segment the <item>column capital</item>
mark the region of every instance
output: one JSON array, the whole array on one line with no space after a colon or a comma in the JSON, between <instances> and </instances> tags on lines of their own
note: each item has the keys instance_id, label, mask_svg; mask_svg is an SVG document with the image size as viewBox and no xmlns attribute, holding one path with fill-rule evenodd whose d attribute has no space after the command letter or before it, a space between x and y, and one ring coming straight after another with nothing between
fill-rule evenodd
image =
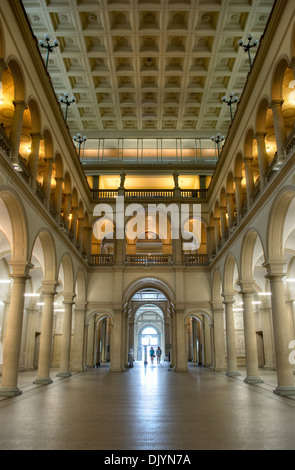
<instances>
[{"instance_id":1,"label":"column capital","mask_svg":"<svg viewBox=\"0 0 295 470\"><path fill-rule=\"evenodd\" d=\"M284 102L284 100L273 100L270 105L271 110L272 109L277 108L281 108Z\"/></svg>"},{"instance_id":2,"label":"column capital","mask_svg":"<svg viewBox=\"0 0 295 470\"><path fill-rule=\"evenodd\" d=\"M265 139L266 135L266 132L260 131L262 132L256 132L255 136L256 140L259 139Z\"/></svg>"},{"instance_id":3,"label":"column capital","mask_svg":"<svg viewBox=\"0 0 295 470\"><path fill-rule=\"evenodd\" d=\"M246 163L251 163L253 160L253 156L249 155L250 156L245 155L247 156L243 156L243 162Z\"/></svg>"},{"instance_id":4,"label":"column capital","mask_svg":"<svg viewBox=\"0 0 295 470\"><path fill-rule=\"evenodd\" d=\"M286 261L282 259L279 259L275 260L270 260L262 264L262 265L265 269L266 267L267 273L264 277L271 279L275 277L279 278L283 278L285 275L284 271L284 267L286 263Z\"/></svg>"},{"instance_id":5,"label":"column capital","mask_svg":"<svg viewBox=\"0 0 295 470\"><path fill-rule=\"evenodd\" d=\"M83 301L75 300L74 307L75 305L75 311L86 311L87 306L87 302L85 301Z\"/></svg>"},{"instance_id":6,"label":"column capital","mask_svg":"<svg viewBox=\"0 0 295 470\"><path fill-rule=\"evenodd\" d=\"M9 264L12 268L12 272L10 276L14 279L18 277L24 277L28 279L30 278L29 273L29 271L35 266L29 262L25 261L23 261L11 260Z\"/></svg>"},{"instance_id":7,"label":"column capital","mask_svg":"<svg viewBox=\"0 0 295 470\"><path fill-rule=\"evenodd\" d=\"M252 280L242 280L237 284L239 285L241 289L240 293L243 295L252 295L254 292L254 281Z\"/></svg>"},{"instance_id":8,"label":"column capital","mask_svg":"<svg viewBox=\"0 0 295 470\"><path fill-rule=\"evenodd\" d=\"M23 100L17 100L13 101L13 104L16 109L17 107L23 109L23 110L27 109L27 105L25 101Z\"/></svg>"},{"instance_id":9,"label":"column capital","mask_svg":"<svg viewBox=\"0 0 295 470\"><path fill-rule=\"evenodd\" d=\"M71 293L64 293L63 296L63 303L66 304L70 304L72 305L74 303L74 299L76 295L77 294Z\"/></svg>"},{"instance_id":10,"label":"column capital","mask_svg":"<svg viewBox=\"0 0 295 470\"><path fill-rule=\"evenodd\" d=\"M224 297L223 303L225 304L229 304L229 305L234 303L234 293L232 292L226 292L222 294L223 299Z\"/></svg>"},{"instance_id":11,"label":"column capital","mask_svg":"<svg viewBox=\"0 0 295 470\"><path fill-rule=\"evenodd\" d=\"M222 311L223 313L224 308L222 300L218 301L212 301L211 304L212 310L216 312L217 311Z\"/></svg>"},{"instance_id":12,"label":"column capital","mask_svg":"<svg viewBox=\"0 0 295 470\"><path fill-rule=\"evenodd\" d=\"M57 293L56 289L59 285L60 284L56 281L48 281L46 280L42 281L42 283L43 288L42 289L43 294L49 294L56 295Z\"/></svg>"},{"instance_id":13,"label":"column capital","mask_svg":"<svg viewBox=\"0 0 295 470\"><path fill-rule=\"evenodd\" d=\"M43 139L43 135L39 132L33 132L31 133L30 134L31 138L34 139L38 139L42 140Z\"/></svg>"}]
</instances>

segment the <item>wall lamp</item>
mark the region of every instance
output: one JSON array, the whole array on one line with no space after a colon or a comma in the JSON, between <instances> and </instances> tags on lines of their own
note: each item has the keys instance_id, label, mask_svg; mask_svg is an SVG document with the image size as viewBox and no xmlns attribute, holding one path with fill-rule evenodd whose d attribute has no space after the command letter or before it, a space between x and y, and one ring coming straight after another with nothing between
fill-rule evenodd
<instances>
[{"instance_id":1,"label":"wall lamp","mask_svg":"<svg viewBox=\"0 0 295 470\"><path fill-rule=\"evenodd\" d=\"M227 104L230 108L231 120L233 120L232 105L233 104L238 102L239 98L237 96L236 97L232 91L229 98L229 99L225 96L222 97L222 99L223 103Z\"/></svg>"},{"instance_id":2,"label":"wall lamp","mask_svg":"<svg viewBox=\"0 0 295 470\"><path fill-rule=\"evenodd\" d=\"M69 94L66 92L65 91L64 96L59 96L59 102L65 104L66 106L65 117L65 121L67 121L67 117L68 109L69 106L76 101L76 99L73 95L70 100L69 98Z\"/></svg>"},{"instance_id":3,"label":"wall lamp","mask_svg":"<svg viewBox=\"0 0 295 470\"><path fill-rule=\"evenodd\" d=\"M250 67L252 67L252 63L250 51L252 47L257 47L258 43L258 40L253 40L252 42L253 36L252 34L249 34L247 40L248 38L248 42L246 45L242 39L238 41L238 45L243 48L245 52L248 52L250 64Z\"/></svg>"},{"instance_id":4,"label":"wall lamp","mask_svg":"<svg viewBox=\"0 0 295 470\"><path fill-rule=\"evenodd\" d=\"M45 65L46 70L47 70L49 55L49 53L53 52L54 48L58 47L59 45L59 41L55 39L53 42L53 44L50 44L50 36L49 34L45 34L44 39L46 40L40 40L39 43L40 47L47 49L47 53Z\"/></svg>"},{"instance_id":5,"label":"wall lamp","mask_svg":"<svg viewBox=\"0 0 295 470\"><path fill-rule=\"evenodd\" d=\"M216 136L212 136L211 139L212 141L216 143L218 151L218 156L219 158L220 144L221 142L225 140L225 137L220 134L219 132Z\"/></svg>"},{"instance_id":6,"label":"wall lamp","mask_svg":"<svg viewBox=\"0 0 295 470\"><path fill-rule=\"evenodd\" d=\"M73 137L73 140L78 143L79 153L79 160L80 158L81 145L85 142L86 142L87 138L86 136L82 136L79 132L77 135Z\"/></svg>"}]
</instances>

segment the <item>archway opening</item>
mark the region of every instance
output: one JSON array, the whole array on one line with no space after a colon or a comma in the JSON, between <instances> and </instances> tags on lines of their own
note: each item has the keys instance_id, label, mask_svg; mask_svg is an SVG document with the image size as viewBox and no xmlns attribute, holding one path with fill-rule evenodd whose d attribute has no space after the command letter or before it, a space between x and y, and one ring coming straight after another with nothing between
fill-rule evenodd
<instances>
[{"instance_id":1,"label":"archway opening","mask_svg":"<svg viewBox=\"0 0 295 470\"><path fill-rule=\"evenodd\" d=\"M165 295L159 290L152 288L143 288L133 295L131 302L131 311L129 329L129 355L137 361L147 364L152 364L158 362L157 357L156 350L161 350L161 356L158 361L169 360L170 352L170 332L168 314L168 301ZM150 354L151 348L155 351L155 356L153 359Z\"/></svg>"}]
</instances>

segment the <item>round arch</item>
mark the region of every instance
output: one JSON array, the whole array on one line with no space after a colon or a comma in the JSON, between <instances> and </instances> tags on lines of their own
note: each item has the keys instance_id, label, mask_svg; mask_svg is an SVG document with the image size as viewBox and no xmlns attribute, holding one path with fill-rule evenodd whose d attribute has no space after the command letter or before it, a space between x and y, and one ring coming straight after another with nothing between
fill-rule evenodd
<instances>
[{"instance_id":1,"label":"round arch","mask_svg":"<svg viewBox=\"0 0 295 470\"><path fill-rule=\"evenodd\" d=\"M75 287L76 298L76 302L86 302L87 295L87 291L86 278L84 271L81 269L79 269L74 283Z\"/></svg>"},{"instance_id":2,"label":"round arch","mask_svg":"<svg viewBox=\"0 0 295 470\"><path fill-rule=\"evenodd\" d=\"M4 204L8 213L11 226L11 234L12 238L11 243L11 256L13 260L20 260L27 261L28 259L29 244L28 241L28 225L26 216L24 208L18 196L14 194L12 190L5 187L0 187L0 197Z\"/></svg>"},{"instance_id":3,"label":"round arch","mask_svg":"<svg viewBox=\"0 0 295 470\"><path fill-rule=\"evenodd\" d=\"M266 121L267 113L270 108L270 102L268 97L264 96L261 100L257 108L256 117L256 133L265 133L267 132Z\"/></svg>"},{"instance_id":4,"label":"round arch","mask_svg":"<svg viewBox=\"0 0 295 470\"><path fill-rule=\"evenodd\" d=\"M50 232L46 228L42 228L37 234L33 243L32 246L30 259L32 259L34 250L36 243L37 239L39 239L42 251L43 261L43 281L57 282L57 261L55 244L52 236Z\"/></svg>"},{"instance_id":5,"label":"round arch","mask_svg":"<svg viewBox=\"0 0 295 470\"><path fill-rule=\"evenodd\" d=\"M212 279L212 302L221 301L222 289L222 280L221 275L219 269L215 269Z\"/></svg>"},{"instance_id":6,"label":"round arch","mask_svg":"<svg viewBox=\"0 0 295 470\"><path fill-rule=\"evenodd\" d=\"M39 104L36 100L35 97L29 97L27 102L29 110L30 110L31 122L31 132L34 133L40 133L42 125L41 124L41 114Z\"/></svg>"},{"instance_id":7,"label":"round arch","mask_svg":"<svg viewBox=\"0 0 295 470\"><path fill-rule=\"evenodd\" d=\"M232 293L234 289L235 279L234 280L235 271L236 269L238 278L240 278L239 274L238 265L235 256L231 252L227 255L224 266L223 279L223 292L226 293Z\"/></svg>"},{"instance_id":8,"label":"round arch","mask_svg":"<svg viewBox=\"0 0 295 470\"><path fill-rule=\"evenodd\" d=\"M73 293L75 289L74 284L74 275L73 262L71 257L68 253L64 253L60 261L58 268L58 273L59 277L62 273L63 277L62 283L63 285L63 293L69 294Z\"/></svg>"},{"instance_id":9,"label":"round arch","mask_svg":"<svg viewBox=\"0 0 295 470\"><path fill-rule=\"evenodd\" d=\"M244 281L248 280L252 280L253 276L253 271L254 267L253 262L253 257L255 248L257 241L259 241L262 249L264 260L265 262L265 249L262 242L261 237L258 231L254 228L250 228L247 232L243 238L241 250L240 261L240 275L242 280Z\"/></svg>"},{"instance_id":10,"label":"round arch","mask_svg":"<svg viewBox=\"0 0 295 470\"><path fill-rule=\"evenodd\" d=\"M271 96L272 100L277 101L282 101L283 99L283 86L284 76L286 71L289 66L290 60L286 55L283 55L277 62L273 70L274 70L271 83Z\"/></svg>"},{"instance_id":11,"label":"round arch","mask_svg":"<svg viewBox=\"0 0 295 470\"><path fill-rule=\"evenodd\" d=\"M170 287L166 283L159 279L155 278L149 278L145 277L140 279L139 279L129 285L125 290L123 294L124 304L128 304L135 293L144 288L153 288L158 290L164 294L169 302L173 304L174 300L174 296Z\"/></svg>"},{"instance_id":12,"label":"round arch","mask_svg":"<svg viewBox=\"0 0 295 470\"><path fill-rule=\"evenodd\" d=\"M25 101L26 99L26 89L25 78L22 69L21 65L19 63L18 59L12 56L8 58L7 63L12 75L14 86L14 101Z\"/></svg>"},{"instance_id":13,"label":"round arch","mask_svg":"<svg viewBox=\"0 0 295 470\"><path fill-rule=\"evenodd\" d=\"M284 260L284 248L283 243L284 227L287 213L290 205L295 196L295 189L292 185L292 187L284 188L281 192L277 197L271 208L269 218L268 225L266 248L266 254L268 260Z\"/></svg>"}]
</instances>

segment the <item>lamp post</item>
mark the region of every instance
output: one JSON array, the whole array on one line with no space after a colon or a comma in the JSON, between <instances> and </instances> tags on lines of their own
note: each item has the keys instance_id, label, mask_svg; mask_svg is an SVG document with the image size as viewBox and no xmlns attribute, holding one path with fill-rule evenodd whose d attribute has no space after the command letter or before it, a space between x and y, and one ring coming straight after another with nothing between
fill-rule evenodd
<instances>
[{"instance_id":1,"label":"lamp post","mask_svg":"<svg viewBox=\"0 0 295 470\"><path fill-rule=\"evenodd\" d=\"M237 96L236 97L232 91L231 93L229 99L225 96L222 97L222 99L223 103L227 104L230 108L231 120L233 120L232 107L232 105L233 103L237 103L239 99Z\"/></svg>"},{"instance_id":2,"label":"lamp post","mask_svg":"<svg viewBox=\"0 0 295 470\"><path fill-rule=\"evenodd\" d=\"M64 96L60 96L59 101L61 103L65 104L66 106L65 117L65 121L67 121L67 117L68 107L77 100L76 99L73 95L69 101L68 97L69 99L69 95L66 91L64 94Z\"/></svg>"},{"instance_id":3,"label":"lamp post","mask_svg":"<svg viewBox=\"0 0 295 470\"><path fill-rule=\"evenodd\" d=\"M218 153L218 157L219 157L220 145L221 142L225 140L225 137L223 136L219 133L215 136L213 136L212 135L211 140L217 144Z\"/></svg>"},{"instance_id":4,"label":"lamp post","mask_svg":"<svg viewBox=\"0 0 295 470\"><path fill-rule=\"evenodd\" d=\"M80 160L80 156L81 146L85 141L86 143L87 138L86 136L82 137L82 136L79 132L77 135L73 137L73 140L78 143L79 153L78 151L79 158Z\"/></svg>"},{"instance_id":5,"label":"lamp post","mask_svg":"<svg viewBox=\"0 0 295 470\"><path fill-rule=\"evenodd\" d=\"M45 65L46 70L47 70L49 55L49 53L53 52L54 48L58 47L59 45L58 39L57 41L56 38L53 42L53 44L50 44L50 36L49 34L45 34L44 39L46 40L40 40L39 43L40 47L47 49L47 53Z\"/></svg>"},{"instance_id":6,"label":"lamp post","mask_svg":"<svg viewBox=\"0 0 295 470\"><path fill-rule=\"evenodd\" d=\"M249 34L247 40L248 38L248 42L246 45L242 39L238 41L238 45L243 48L245 52L249 52L248 53L250 64L250 68L252 67L252 63L250 51L252 47L257 47L258 43L258 40L253 40L252 42L253 36L252 34Z\"/></svg>"}]
</instances>

